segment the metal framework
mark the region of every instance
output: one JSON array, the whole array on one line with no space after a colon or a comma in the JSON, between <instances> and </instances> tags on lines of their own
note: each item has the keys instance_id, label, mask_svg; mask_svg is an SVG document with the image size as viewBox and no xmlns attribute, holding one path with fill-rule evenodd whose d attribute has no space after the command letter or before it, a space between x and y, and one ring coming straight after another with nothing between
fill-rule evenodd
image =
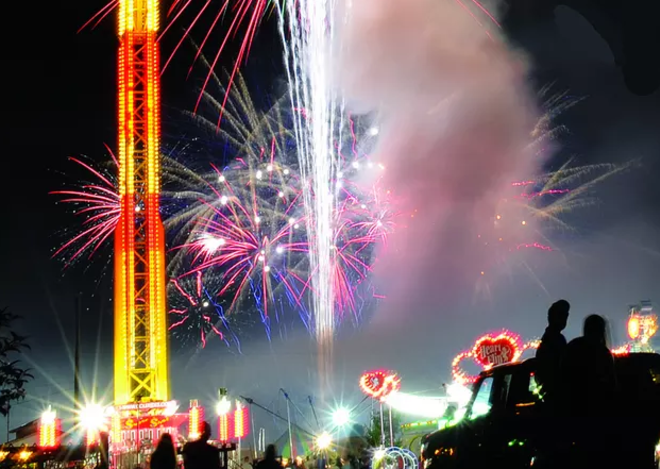
<instances>
[{"instance_id":1,"label":"metal framework","mask_svg":"<svg viewBox=\"0 0 660 469\"><path fill-rule=\"evenodd\" d=\"M159 140L160 128L160 75L157 36L159 17L159 0L119 0L118 29L120 44L118 59L119 189L121 200L121 215L115 236L115 330L114 399L116 404L146 401L168 401L169 395L165 285L164 232L159 212L160 182Z\"/></svg>"}]
</instances>

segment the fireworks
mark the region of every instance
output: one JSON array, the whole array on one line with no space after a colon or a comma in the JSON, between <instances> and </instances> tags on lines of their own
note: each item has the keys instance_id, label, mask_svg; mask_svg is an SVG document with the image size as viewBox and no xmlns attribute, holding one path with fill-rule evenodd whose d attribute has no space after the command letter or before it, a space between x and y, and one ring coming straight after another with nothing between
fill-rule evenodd
<instances>
[{"instance_id":1,"label":"fireworks","mask_svg":"<svg viewBox=\"0 0 660 469\"><path fill-rule=\"evenodd\" d=\"M239 345L238 338L234 333L230 325L229 319L224 315L224 309L219 303L219 299L217 293L220 288L217 279L211 276L205 279L202 271L182 279L173 279L170 283L168 294L170 308L169 312L170 316L169 328L174 338L180 340L184 345L191 343L205 347L209 336L215 336L229 344L230 339Z\"/></svg>"},{"instance_id":2,"label":"fireworks","mask_svg":"<svg viewBox=\"0 0 660 469\"><path fill-rule=\"evenodd\" d=\"M514 266L521 265L535 278L533 270L528 264L524 254L529 251L549 253L559 250L551 240L557 233L574 231L567 219L567 215L579 209L587 208L597 201L592 195L593 189L606 180L630 168L633 163L621 165L605 164L573 166L570 159L557 170L546 173L533 180L512 182L510 188L510 195L500 201L492 218L477 236L477 244L483 251L482 259L486 262L478 271L477 292L489 294L491 273L498 268L510 269ZM553 119L580 101L563 94L556 94L549 97L544 103L546 111L532 132L532 149L537 156L546 153L557 137L566 129L562 126L553 126ZM541 100L548 94L549 89L545 87L541 92Z\"/></svg>"},{"instance_id":3,"label":"fireworks","mask_svg":"<svg viewBox=\"0 0 660 469\"><path fill-rule=\"evenodd\" d=\"M232 92L221 86L220 79L212 75L221 95L230 94L223 126L218 130L214 117L223 105L208 89L204 91L200 115L189 115L197 125L197 153L189 151L193 144L175 147L163 160L163 218L171 251L168 265L171 330L174 336L203 344L212 336L237 344L236 315L259 319L269 336L273 323L294 312L311 332L319 333L312 313L328 290L332 293L331 319L327 332L344 320L360 323L364 307L378 297L370 283L370 274L379 251L386 248L389 233L402 228L395 197L381 182L386 168L370 156L379 132L372 120L344 115L336 121L332 149L336 166L327 187L314 183L314 177L298 163L300 138L295 129L312 118L308 109L293 109L288 99L280 99L265 113L253 102L247 86L239 74ZM520 253L531 250L547 252L555 250L548 238L554 230L568 228L564 215L594 202L588 195L595 185L627 167L605 165L571 168L570 163L533 181L522 181L511 184L511 196L501 202L489 228L481 233L477 241L500 265L525 262ZM80 229L55 252L73 261L85 253L92 254L112 235L119 215L119 200L115 188L114 167L100 170L80 160L72 159L94 179L67 190L53 192L75 207L77 216L86 217ZM552 98L553 107L535 129L535 143L541 152L562 128L551 127L549 115L574 103L570 99ZM327 282L324 294L318 284L322 264L310 258L327 242ZM328 215L328 240L320 242L318 217ZM327 215L317 213L316 206L330 202L332 210ZM482 277L494 269L492 264L482 266ZM209 162L205 172L192 169ZM193 165L185 165L176 160L183 157ZM215 148L222 148L228 155L216 153Z\"/></svg>"},{"instance_id":4,"label":"fireworks","mask_svg":"<svg viewBox=\"0 0 660 469\"><path fill-rule=\"evenodd\" d=\"M74 189L54 191L50 193L62 197L60 202L76 206L76 215L84 219L79 232L75 234L55 251L53 258L66 254L68 265L77 260L87 252L90 258L114 232L120 216L119 197L117 190L116 172L117 160L110 151L113 164L112 168L97 169L77 158L69 158L76 164L84 169L89 177L93 177L93 182L83 182Z\"/></svg>"},{"instance_id":5,"label":"fireworks","mask_svg":"<svg viewBox=\"0 0 660 469\"><path fill-rule=\"evenodd\" d=\"M258 302L265 324L269 322L270 310L275 306L285 304L298 310L305 325L312 328L306 300L319 296L318 288L312 280L316 266L308 260L317 240L308 231L310 224L316 223L316 214L305 210L305 191L313 182L299 170L293 133L294 120L306 118L304 110L292 111L286 100L281 100L266 112L258 112L240 75L232 92L223 127L218 130L214 121L200 113L193 117L211 138L230 143L235 157L233 162L198 179L197 188L178 197L187 208L167 222L167 226L185 223L178 263L190 263L194 266L186 275L200 271L213 271L222 276L225 286L219 294L233 294L231 311L235 311L248 296ZM386 242L388 232L394 228L396 214L389 209L387 193L379 185L382 166L370 160L367 149L376 132L368 125L346 117L345 132L352 137L349 142L336 141L335 146L341 166L332 182L333 196L338 202L332 213L332 243L328 248L328 255L332 260L331 280L336 292L333 301L341 313L351 312L358 322L362 303L355 295L364 293L360 286L367 278L372 265L375 245ZM222 104L206 89L202 109L215 116ZM312 201L318 197L317 192L312 192ZM216 79L222 94L226 91Z\"/></svg>"}]
</instances>

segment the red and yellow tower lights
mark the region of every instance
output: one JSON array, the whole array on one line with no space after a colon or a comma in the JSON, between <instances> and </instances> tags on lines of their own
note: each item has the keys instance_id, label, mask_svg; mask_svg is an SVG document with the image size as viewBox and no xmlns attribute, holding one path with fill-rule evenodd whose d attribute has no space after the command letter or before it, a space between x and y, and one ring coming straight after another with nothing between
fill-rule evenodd
<instances>
[{"instance_id":1,"label":"red and yellow tower lights","mask_svg":"<svg viewBox=\"0 0 660 469\"><path fill-rule=\"evenodd\" d=\"M160 136L160 72L157 34L159 27L159 0L118 0L118 32L120 43L118 58L118 120L119 192L121 199L121 213L115 236L115 332L114 395L115 405L144 401L167 401L169 396L165 285L164 232L159 212L160 182L159 140Z\"/></svg>"},{"instance_id":2,"label":"red and yellow tower lights","mask_svg":"<svg viewBox=\"0 0 660 469\"><path fill-rule=\"evenodd\" d=\"M204 409L199 404L197 400L190 400L189 417L189 434L188 436L189 440L195 440L199 439L201 435L203 430L204 418Z\"/></svg>"},{"instance_id":3,"label":"red and yellow tower lights","mask_svg":"<svg viewBox=\"0 0 660 469\"><path fill-rule=\"evenodd\" d=\"M250 427L249 410L240 401L236 400L233 412L232 411L232 402L225 394L221 394L221 398L216 405L216 412L218 416L218 440L222 443L226 443L244 438L249 435Z\"/></svg>"},{"instance_id":4,"label":"red and yellow tower lights","mask_svg":"<svg viewBox=\"0 0 660 469\"><path fill-rule=\"evenodd\" d=\"M37 446L41 449L46 450L50 450L58 448L61 442L61 420L57 418L56 413L50 407L42 414L38 428L38 442Z\"/></svg>"}]
</instances>

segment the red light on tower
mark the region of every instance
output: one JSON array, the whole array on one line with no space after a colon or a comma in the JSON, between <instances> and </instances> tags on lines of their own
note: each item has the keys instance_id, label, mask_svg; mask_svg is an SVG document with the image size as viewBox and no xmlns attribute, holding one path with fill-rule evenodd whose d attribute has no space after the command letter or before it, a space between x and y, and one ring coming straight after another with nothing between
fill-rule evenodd
<instances>
[{"instance_id":1,"label":"red light on tower","mask_svg":"<svg viewBox=\"0 0 660 469\"><path fill-rule=\"evenodd\" d=\"M202 432L202 428L204 416L203 408L199 405L197 400L190 400L189 417L189 440L196 440L200 438Z\"/></svg>"},{"instance_id":2,"label":"red light on tower","mask_svg":"<svg viewBox=\"0 0 660 469\"><path fill-rule=\"evenodd\" d=\"M49 408L48 410L43 413L39 423L38 434L38 447L41 449L54 449L60 446L61 424L60 420L56 418L56 413Z\"/></svg>"}]
</instances>

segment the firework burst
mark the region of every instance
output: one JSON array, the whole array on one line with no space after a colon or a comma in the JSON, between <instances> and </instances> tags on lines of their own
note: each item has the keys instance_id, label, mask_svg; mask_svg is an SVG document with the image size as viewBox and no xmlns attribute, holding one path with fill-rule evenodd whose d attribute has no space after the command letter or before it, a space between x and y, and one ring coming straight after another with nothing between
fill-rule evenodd
<instances>
[{"instance_id":1,"label":"firework burst","mask_svg":"<svg viewBox=\"0 0 660 469\"><path fill-rule=\"evenodd\" d=\"M483 259L488 261L480 268L476 291L490 297L492 272L503 269L509 271L515 266L522 266L543 289L542 284L527 261L526 252L553 253L561 250L551 241L559 232L572 232L576 229L567 222L567 216L577 210L588 208L598 202L593 193L596 187L606 180L630 168L635 162L621 165L605 164L573 166L573 160L568 160L557 170L546 173L532 180L511 183L510 195L499 201L494 217L477 236L477 244L483 251ZM551 95L549 86L541 90L541 97L546 111L533 130L531 146L537 156L545 155L552 147L559 136L567 130L563 125L554 125L553 119L578 103L579 99L573 98L564 93Z\"/></svg>"},{"instance_id":2,"label":"firework burst","mask_svg":"<svg viewBox=\"0 0 660 469\"><path fill-rule=\"evenodd\" d=\"M223 277L226 286L221 295L233 291L232 311L237 309L246 298L259 299L266 322L272 306L284 300L299 311L304 323L310 326L306 305L310 295L317 294L310 280L314 273L309 265L310 241L306 228L311 221L304 209L302 189L311 182L304 179L298 170L292 120L305 115L304 109L291 112L286 101L280 100L266 112L258 111L240 75L232 91L224 90L216 76L214 81L222 94L231 94L223 127L218 130L214 120L204 117L207 113L214 116L223 105L208 91L204 91L203 111L191 116L210 139L216 139L229 144L235 157L232 162L198 179L197 189L177 196L187 208L165 223L169 226L179 224L178 232L182 234L177 264L192 263L193 267L186 275L199 271L214 271ZM337 142L335 147L342 164L334 184L338 203L334 211L333 280L337 293L335 300L341 312L349 312L359 321L357 296L363 294L362 283L368 279L376 245L385 243L388 234L395 224L395 215L388 207L388 195L380 186L383 166L371 161L368 151L378 130L347 116L344 131L352 137L345 143Z\"/></svg>"},{"instance_id":3,"label":"firework burst","mask_svg":"<svg viewBox=\"0 0 660 469\"><path fill-rule=\"evenodd\" d=\"M83 182L70 189L52 191L51 194L60 197L60 202L74 206L74 213L80 218L84 220L81 224L79 231L72 236L55 251L52 257L63 257L67 266L80 259L86 254L91 258L98 249L102 247L108 238L112 236L120 216L119 197L117 190L116 171L117 161L113 153L108 149L113 163L111 167L96 168L90 164L72 156L70 160L78 166L84 169L87 174L87 178L91 177L90 182Z\"/></svg>"},{"instance_id":4,"label":"firework burst","mask_svg":"<svg viewBox=\"0 0 660 469\"><path fill-rule=\"evenodd\" d=\"M240 347L240 343L230 324L229 320L224 313L224 309L220 303L217 294L220 288L217 278L212 276L205 278L202 272L198 272L197 274L180 279L171 280L168 291L170 321L169 329L172 333L173 338L180 341L182 345L192 345L205 347L210 337L216 337L229 345L231 341Z\"/></svg>"}]
</instances>

